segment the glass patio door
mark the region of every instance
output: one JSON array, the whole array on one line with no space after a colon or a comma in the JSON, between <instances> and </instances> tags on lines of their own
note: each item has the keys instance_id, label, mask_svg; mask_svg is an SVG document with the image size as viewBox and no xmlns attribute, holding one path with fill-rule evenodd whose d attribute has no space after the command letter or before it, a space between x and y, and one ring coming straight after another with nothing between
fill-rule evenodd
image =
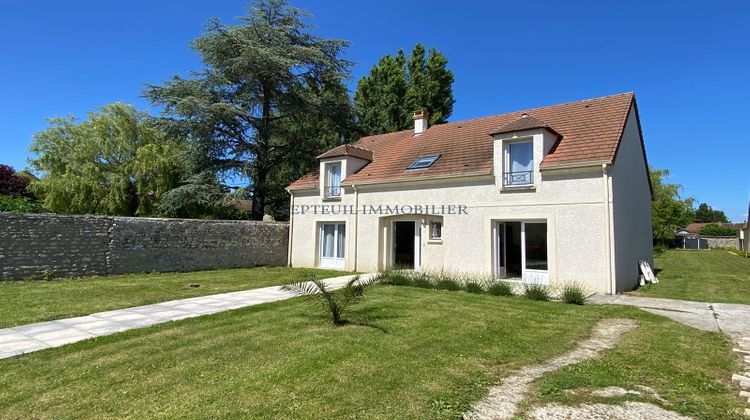
<instances>
[{"instance_id":1,"label":"glass patio door","mask_svg":"<svg viewBox=\"0 0 750 420\"><path fill-rule=\"evenodd\" d=\"M345 223L322 223L320 227L320 267L325 268L332 268L343 269L345 266Z\"/></svg>"}]
</instances>

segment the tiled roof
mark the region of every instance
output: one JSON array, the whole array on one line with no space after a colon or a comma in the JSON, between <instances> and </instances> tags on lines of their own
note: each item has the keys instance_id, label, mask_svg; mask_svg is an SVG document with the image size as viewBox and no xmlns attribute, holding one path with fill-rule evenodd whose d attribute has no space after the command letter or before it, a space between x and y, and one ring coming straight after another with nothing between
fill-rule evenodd
<instances>
[{"instance_id":1,"label":"tiled roof","mask_svg":"<svg viewBox=\"0 0 750 420\"><path fill-rule=\"evenodd\" d=\"M346 178L344 184L372 183L467 175L490 175L493 163L493 144L491 132L506 128L520 119L524 113L533 121L541 122L561 137L541 163L542 169L560 165L613 162L617 151L629 110L634 103L634 93L624 93L615 95L519 111L480 118L431 126L419 136L413 136L413 129L361 138L353 146L373 152L375 159L358 172ZM431 154L441 154L440 158L431 167L419 170L405 170L417 157ZM289 189L315 188L318 184L318 169L290 184ZM525 127L519 122L515 127Z\"/></svg>"},{"instance_id":2,"label":"tiled roof","mask_svg":"<svg viewBox=\"0 0 750 420\"><path fill-rule=\"evenodd\" d=\"M350 144L346 144L337 147L318 156L317 158L319 159L342 156L350 156L370 161L374 160L373 159L373 152Z\"/></svg>"},{"instance_id":3,"label":"tiled roof","mask_svg":"<svg viewBox=\"0 0 750 420\"><path fill-rule=\"evenodd\" d=\"M690 223L684 228L688 233L693 234L698 234L703 227L710 224L716 224L722 227L735 229L738 230L743 228L743 223Z\"/></svg>"}]
</instances>

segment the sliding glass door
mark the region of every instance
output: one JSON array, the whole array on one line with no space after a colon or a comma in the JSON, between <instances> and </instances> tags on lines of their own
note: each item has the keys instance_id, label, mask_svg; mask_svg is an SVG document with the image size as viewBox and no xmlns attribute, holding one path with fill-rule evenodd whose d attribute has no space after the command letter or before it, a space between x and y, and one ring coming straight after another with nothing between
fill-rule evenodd
<instances>
[{"instance_id":1,"label":"sliding glass door","mask_svg":"<svg viewBox=\"0 0 750 420\"><path fill-rule=\"evenodd\" d=\"M496 255L495 274L497 278L507 278L521 280L525 282L546 284L549 282L548 261L547 226L546 222L503 221L496 224Z\"/></svg>"}]
</instances>

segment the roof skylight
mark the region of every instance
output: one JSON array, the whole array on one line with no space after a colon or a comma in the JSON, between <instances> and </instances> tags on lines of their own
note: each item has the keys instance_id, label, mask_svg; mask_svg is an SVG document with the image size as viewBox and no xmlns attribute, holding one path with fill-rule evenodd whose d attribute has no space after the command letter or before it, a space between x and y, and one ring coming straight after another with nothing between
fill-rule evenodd
<instances>
[{"instance_id":1,"label":"roof skylight","mask_svg":"<svg viewBox=\"0 0 750 420\"><path fill-rule=\"evenodd\" d=\"M428 155L419 157L411 164L406 169L422 169L427 168L433 165L436 160L438 159L440 155Z\"/></svg>"}]
</instances>

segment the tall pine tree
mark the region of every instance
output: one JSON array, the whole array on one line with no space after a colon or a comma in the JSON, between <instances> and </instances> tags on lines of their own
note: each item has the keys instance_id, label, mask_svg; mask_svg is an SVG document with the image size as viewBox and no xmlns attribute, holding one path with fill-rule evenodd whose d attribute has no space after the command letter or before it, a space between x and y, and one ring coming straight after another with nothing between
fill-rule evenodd
<instances>
[{"instance_id":1,"label":"tall pine tree","mask_svg":"<svg viewBox=\"0 0 750 420\"><path fill-rule=\"evenodd\" d=\"M187 134L207 156L208 168L217 172L246 176L250 181L253 218L260 219L267 212L273 196L278 196L279 185L285 185L293 179L278 179L279 167L292 164L301 151L305 151L304 158L309 161L319 147L321 133L332 134L337 138L352 126L349 95L343 95L342 80L348 76L350 63L341 57L349 42L314 36L303 19L307 14L288 5L285 0L257 0L239 25L226 25L216 20L211 21L205 34L192 44L202 58L205 68L187 78L177 76L160 86L150 85L145 94L153 103L163 107L167 124Z\"/></svg>"},{"instance_id":2,"label":"tall pine tree","mask_svg":"<svg viewBox=\"0 0 750 420\"><path fill-rule=\"evenodd\" d=\"M361 130L367 134L376 134L407 129L413 125L411 112L420 108L427 108L429 115L430 124L445 123L452 112L454 101L452 90L453 74L447 67L447 59L438 51L433 48L426 54L423 44L417 44L407 61L401 49L395 56L386 55L372 68L370 74L360 79L354 96L354 100Z\"/></svg>"}]
</instances>

